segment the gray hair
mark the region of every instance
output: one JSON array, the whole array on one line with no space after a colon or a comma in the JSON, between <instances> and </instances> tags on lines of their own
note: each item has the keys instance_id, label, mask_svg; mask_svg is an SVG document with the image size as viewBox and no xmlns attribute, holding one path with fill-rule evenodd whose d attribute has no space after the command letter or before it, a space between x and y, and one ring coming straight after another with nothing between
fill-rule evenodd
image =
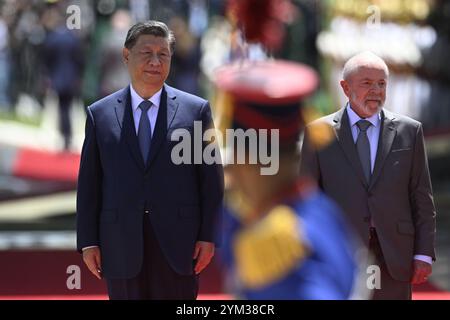
<instances>
[{"instance_id":1,"label":"gray hair","mask_svg":"<svg viewBox=\"0 0 450 320\"><path fill-rule=\"evenodd\" d=\"M136 43L139 36L146 34L164 38L168 40L172 53L174 52L175 46L175 37L172 31L168 27L165 23L158 21L152 20L141 22L137 23L131 27L128 31L124 45L127 49L131 49Z\"/></svg>"},{"instance_id":2,"label":"gray hair","mask_svg":"<svg viewBox=\"0 0 450 320\"><path fill-rule=\"evenodd\" d=\"M386 76L389 76L389 70L387 64L380 57L369 51L364 51L353 56L346 62L344 66L342 75L344 80L348 80L351 75L357 71L360 67L369 66L375 66L384 69Z\"/></svg>"}]
</instances>

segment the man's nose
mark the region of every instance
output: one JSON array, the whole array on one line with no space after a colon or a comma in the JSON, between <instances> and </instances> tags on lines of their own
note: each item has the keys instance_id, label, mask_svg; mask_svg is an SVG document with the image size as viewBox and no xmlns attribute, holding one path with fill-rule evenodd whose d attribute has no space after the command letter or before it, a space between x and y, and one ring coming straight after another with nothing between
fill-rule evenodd
<instances>
[{"instance_id":1,"label":"man's nose","mask_svg":"<svg viewBox=\"0 0 450 320\"><path fill-rule=\"evenodd\" d=\"M369 93L372 94L382 94L384 89L384 86L379 84L373 84L370 89Z\"/></svg>"},{"instance_id":2,"label":"man's nose","mask_svg":"<svg viewBox=\"0 0 450 320\"><path fill-rule=\"evenodd\" d=\"M151 65L158 65L160 64L160 60L158 56L158 54L154 53L150 55L148 59L147 63Z\"/></svg>"},{"instance_id":3,"label":"man's nose","mask_svg":"<svg viewBox=\"0 0 450 320\"><path fill-rule=\"evenodd\" d=\"M372 85L372 89L373 88L378 91L380 92L381 91L385 89L385 85L383 84L375 83Z\"/></svg>"}]
</instances>

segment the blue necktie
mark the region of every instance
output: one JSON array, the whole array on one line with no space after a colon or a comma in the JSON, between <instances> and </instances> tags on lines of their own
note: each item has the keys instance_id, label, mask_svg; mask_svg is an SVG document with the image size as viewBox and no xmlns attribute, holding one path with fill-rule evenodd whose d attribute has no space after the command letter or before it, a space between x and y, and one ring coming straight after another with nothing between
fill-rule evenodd
<instances>
[{"instance_id":1,"label":"blue necktie","mask_svg":"<svg viewBox=\"0 0 450 320\"><path fill-rule=\"evenodd\" d=\"M138 132L138 136L139 144L144 163L147 163L148 156L150 148L151 135L152 135L150 123L147 112L152 105L150 101L145 100L138 105L142 112L139 123Z\"/></svg>"},{"instance_id":2,"label":"blue necktie","mask_svg":"<svg viewBox=\"0 0 450 320\"><path fill-rule=\"evenodd\" d=\"M367 135L367 131L371 124L368 120L359 120L356 124L360 130L357 139L356 144L357 150L361 163L363 170L367 183L369 183L371 175L371 166L370 145L369 140Z\"/></svg>"}]
</instances>

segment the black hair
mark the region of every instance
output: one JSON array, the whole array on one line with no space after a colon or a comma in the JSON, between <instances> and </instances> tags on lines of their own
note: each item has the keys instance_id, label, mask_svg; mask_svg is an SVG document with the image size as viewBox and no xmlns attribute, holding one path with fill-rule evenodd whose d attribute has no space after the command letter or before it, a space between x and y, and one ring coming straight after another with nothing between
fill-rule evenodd
<instances>
[{"instance_id":1,"label":"black hair","mask_svg":"<svg viewBox=\"0 0 450 320\"><path fill-rule=\"evenodd\" d=\"M175 37L172 31L168 27L165 23L159 21L151 20L148 21L142 22L137 23L131 27L128 31L124 45L127 49L131 49L136 43L139 36L146 34L164 38L168 40L172 54L174 52L175 46Z\"/></svg>"}]
</instances>

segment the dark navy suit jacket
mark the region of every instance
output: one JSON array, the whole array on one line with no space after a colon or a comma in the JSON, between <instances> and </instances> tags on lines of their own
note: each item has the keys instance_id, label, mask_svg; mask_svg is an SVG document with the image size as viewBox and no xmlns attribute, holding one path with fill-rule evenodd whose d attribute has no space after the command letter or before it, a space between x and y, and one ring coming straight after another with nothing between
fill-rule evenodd
<instances>
[{"instance_id":1,"label":"dark navy suit jacket","mask_svg":"<svg viewBox=\"0 0 450 320\"><path fill-rule=\"evenodd\" d=\"M149 211L151 223L161 248L171 267L179 274L188 275L193 273L193 254L196 241L206 241L215 242L219 237L216 228L223 196L223 172L221 164L174 164L171 159L171 150L179 142L170 140L172 131L181 127L193 133L194 121L201 121L204 129L212 125L210 106L207 101L168 86L164 84L156 123L152 137L150 153L146 165L141 155L133 120L129 86L96 102L87 108L86 134L82 152L78 183L77 204L77 247L79 251L84 247L96 245L101 248L102 270L104 277L112 279L126 279L136 276L141 268L143 257L143 216L145 211Z\"/></svg>"}]
</instances>

